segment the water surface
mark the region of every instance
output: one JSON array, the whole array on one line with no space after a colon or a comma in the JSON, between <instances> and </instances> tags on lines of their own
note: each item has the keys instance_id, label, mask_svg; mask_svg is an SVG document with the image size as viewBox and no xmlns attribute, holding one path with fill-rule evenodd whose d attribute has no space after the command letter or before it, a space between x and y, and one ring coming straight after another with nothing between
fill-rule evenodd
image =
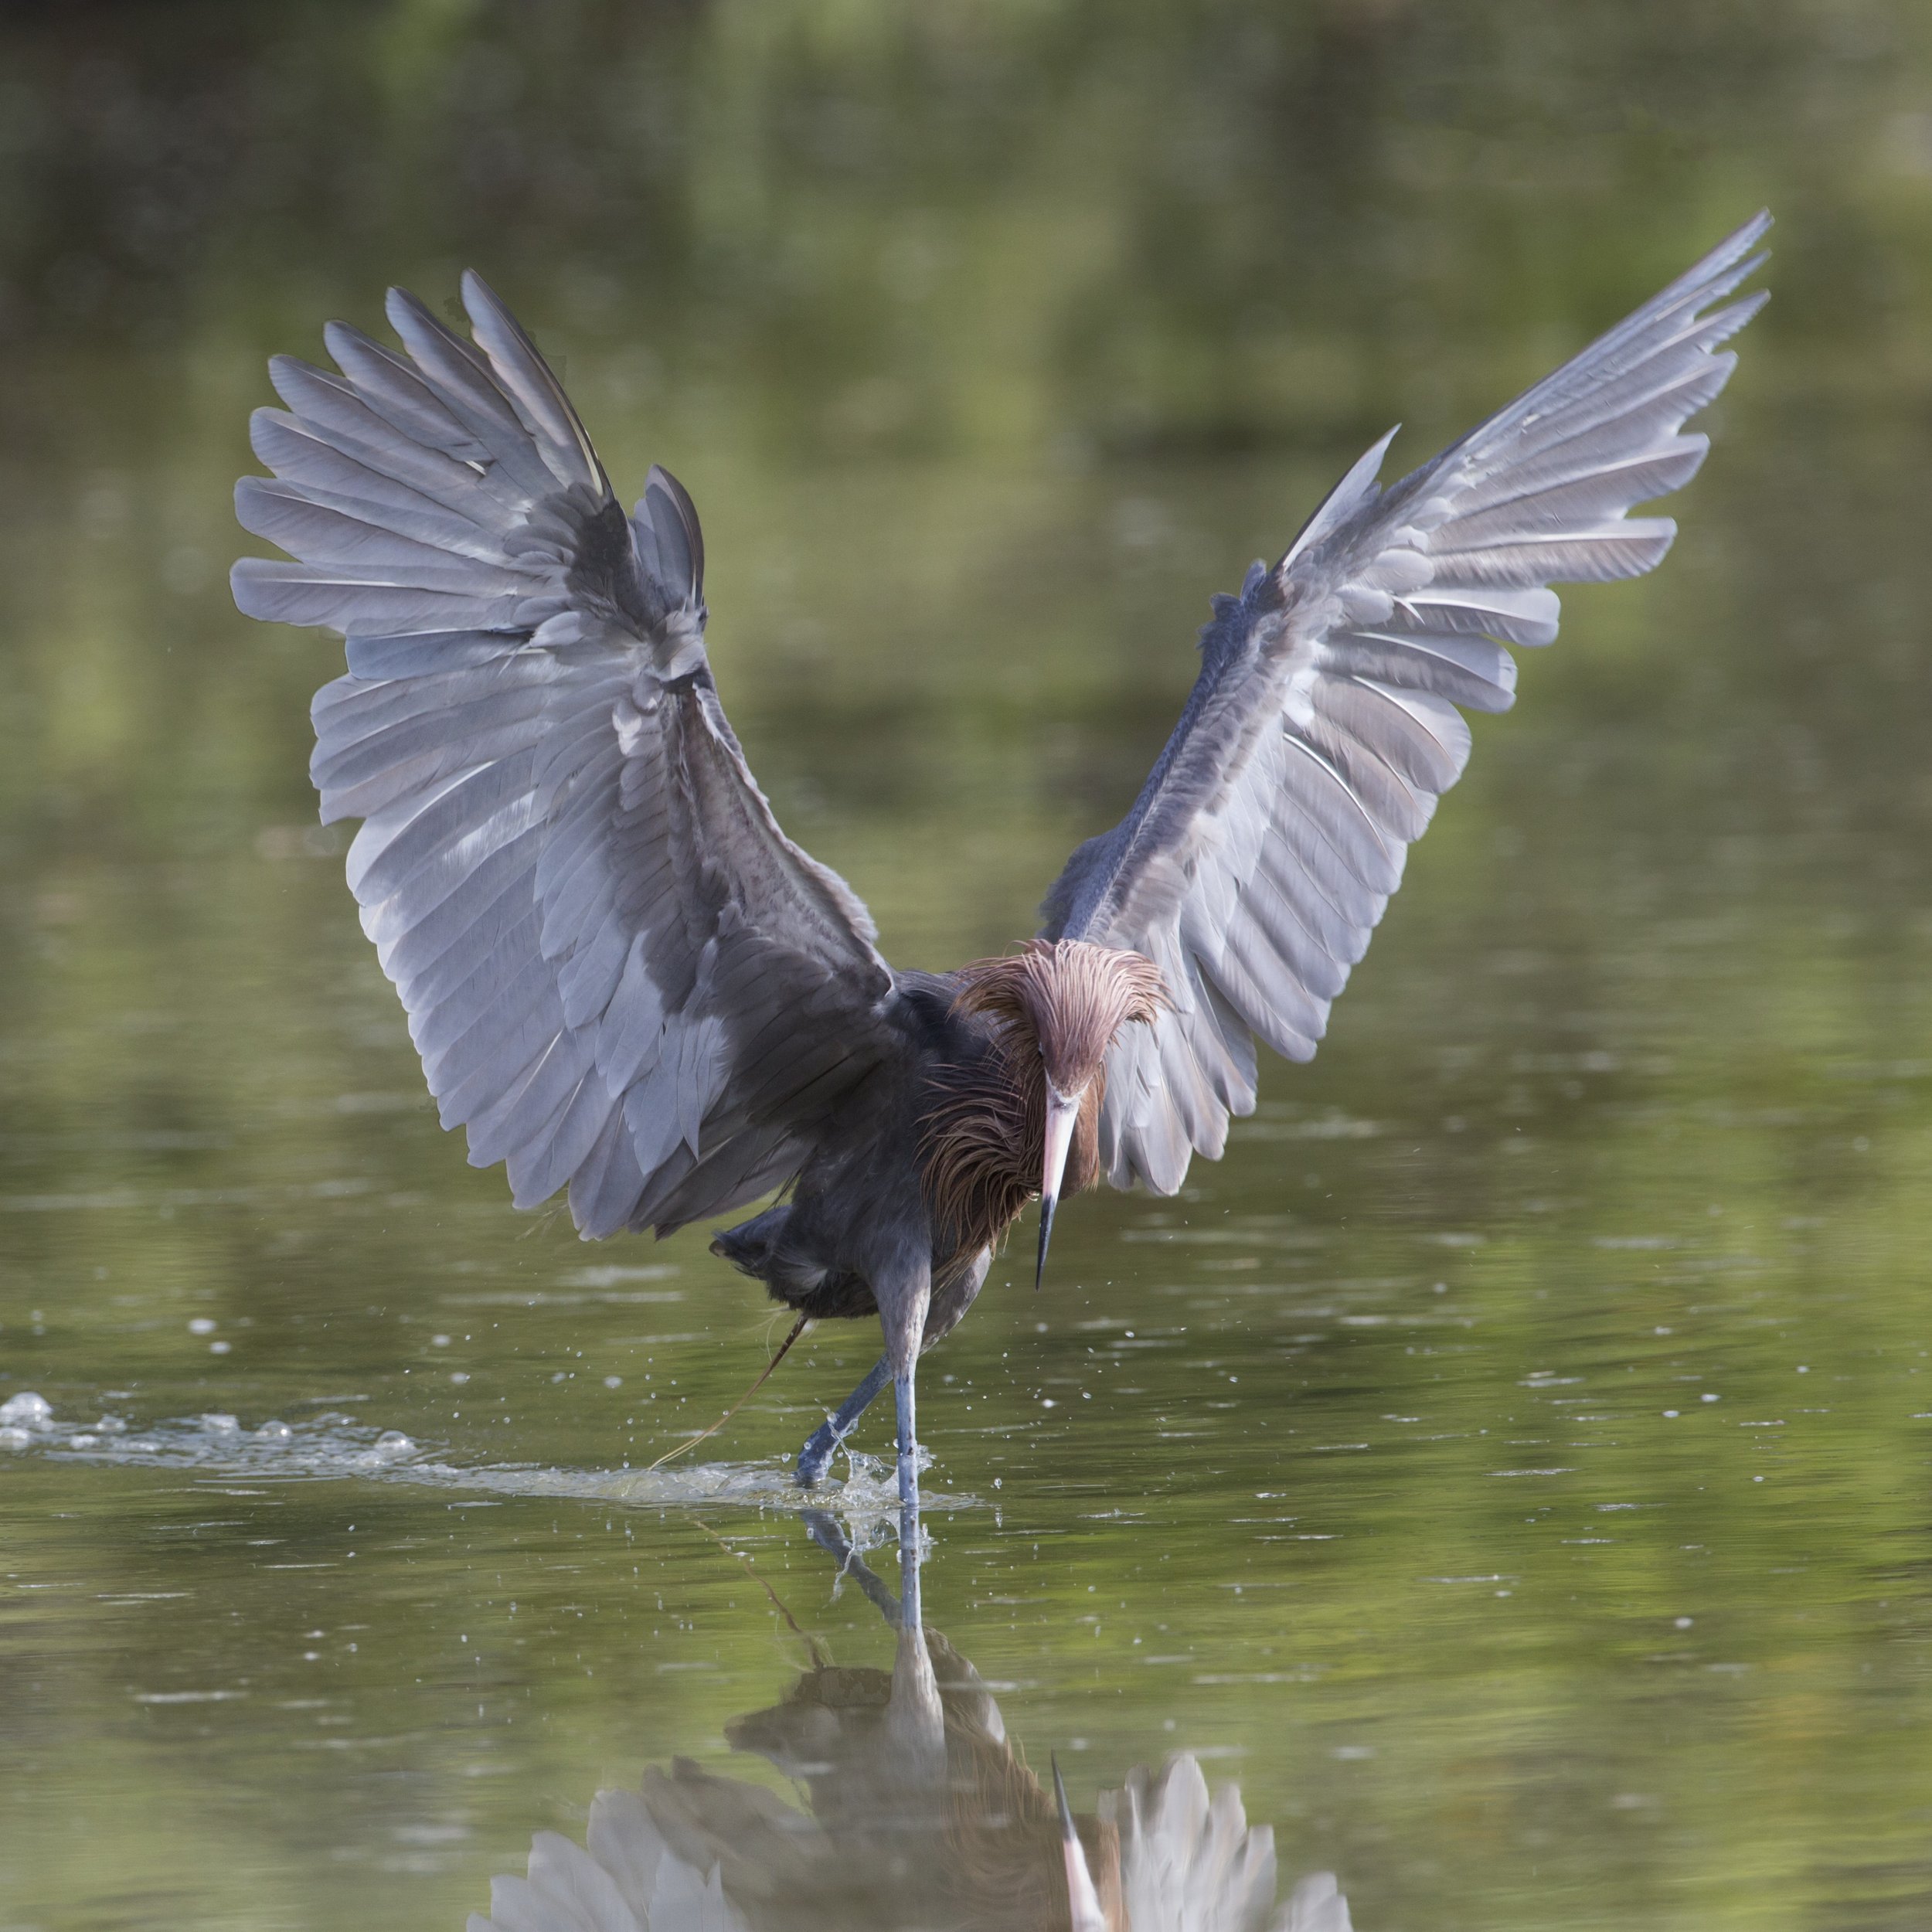
<instances>
[{"instance_id":1,"label":"water surface","mask_svg":"<svg viewBox=\"0 0 1932 1932\"><path fill-rule=\"evenodd\" d=\"M1071 847L1131 797L1185 690L1209 593L1280 547L1327 484L1389 420L1413 461L1614 318L1765 202L1779 213L1774 301L1745 341L1666 566L1567 598L1556 648L1527 656L1517 711L1476 723L1470 776L1446 802L1311 1067L1272 1066L1226 1157L1179 1196L1093 1197L1069 1206L1044 1292L1019 1248L927 1366L927 1619L984 1682L1019 1761L1044 1779L1050 1753L1084 1818L1138 1767L1189 1753L1274 1832L1284 1900L1297 1879L1332 1872L1359 1928L1918 1928L1932 1919L1931 185L1924 24L1884 5L1654 8L1521 31L1519 11L1337 4L1276 9L216 9L22 15L5 29L0 399L0 1924L7 1927L460 1927L537 1832L582 1840L599 1790L638 1789L678 1760L806 1801L744 1724L822 1668L884 1672L894 1635L812 1537L784 1467L876 1351L857 1328L818 1329L713 1439L662 1472L645 1466L733 1401L784 1331L702 1231L586 1247L556 1213L522 1217L437 1127L304 777L309 694L337 662L321 638L236 617L229 493L277 350L319 353L319 322L373 321L387 281L443 301L474 260L556 355L621 489L668 462L703 512L719 685L787 827L866 897L897 963L944 965L1030 930L1033 903ZM852 1542L892 1575L876 1470L862 1461L829 1506Z\"/></svg>"}]
</instances>

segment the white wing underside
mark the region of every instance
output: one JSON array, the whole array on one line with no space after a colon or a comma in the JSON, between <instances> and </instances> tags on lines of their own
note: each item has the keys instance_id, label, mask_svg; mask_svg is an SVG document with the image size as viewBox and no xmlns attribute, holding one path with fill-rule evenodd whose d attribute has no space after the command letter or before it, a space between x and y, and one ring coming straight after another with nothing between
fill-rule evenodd
<instances>
[{"instance_id":1,"label":"white wing underside","mask_svg":"<svg viewBox=\"0 0 1932 1932\"><path fill-rule=\"evenodd\" d=\"M1709 446L1682 426L1723 389L1736 358L1719 348L1756 312L1762 294L1713 309L1763 260L1750 252L1770 223L1760 215L1614 330L1386 493L1375 482L1389 437L1369 450L1335 488L1276 568L1253 572L1242 599L1217 600L1217 620L1203 634L1204 667L1180 724L1127 820L1077 853L1048 900L1046 933L1141 951L1161 966L1178 1006L1151 1026L1128 1027L1108 1056L1102 1165L1114 1185L1178 1189L1193 1153L1221 1154L1230 1117L1253 1109L1257 1036L1291 1060L1308 1060L1440 797L1462 772L1471 742L1462 709L1498 713L1513 702L1516 667L1505 645L1542 646L1556 637L1560 604L1549 583L1634 577L1655 566L1675 534L1670 519L1628 517L1631 507L1688 482Z\"/></svg>"},{"instance_id":2,"label":"white wing underside","mask_svg":"<svg viewBox=\"0 0 1932 1932\"><path fill-rule=\"evenodd\" d=\"M886 1050L878 1010L892 983L865 910L842 881L786 839L750 774L718 700L703 650L702 543L688 497L660 471L628 519L556 379L497 299L472 275L464 282L476 345L461 342L406 294L393 291L388 311L407 352L399 355L340 324L326 333L340 376L278 358L271 369L289 410L257 412L254 447L276 475L237 486L240 519L298 560L237 564L234 593L249 614L344 633L349 670L316 697L314 774L326 819L362 817L347 868L366 930L400 995L445 1127L465 1126L474 1165L505 1162L517 1204L532 1206L563 1185L586 1236L723 1212L781 1184L799 1168L826 1109Z\"/></svg>"}]
</instances>

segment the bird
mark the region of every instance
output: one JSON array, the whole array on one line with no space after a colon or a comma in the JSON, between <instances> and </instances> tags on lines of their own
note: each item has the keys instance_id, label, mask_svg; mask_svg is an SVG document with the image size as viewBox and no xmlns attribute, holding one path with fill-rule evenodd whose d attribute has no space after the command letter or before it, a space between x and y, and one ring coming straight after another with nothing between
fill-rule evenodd
<instances>
[{"instance_id":1,"label":"bird","mask_svg":"<svg viewBox=\"0 0 1932 1932\"><path fill-rule=\"evenodd\" d=\"M855 893L783 832L725 714L709 655L703 537L691 496L659 465L627 515L572 403L528 334L474 270L460 284L470 340L400 289L385 304L400 349L336 321L323 332L333 371L278 355L270 376L285 406L253 414L252 447L270 473L237 483L239 521L292 560L243 558L230 581L247 616L342 634L347 668L314 699L312 773L325 822L359 817L346 869L365 930L400 996L444 1128L464 1128L472 1165L505 1164L515 1204L534 1208L563 1189L583 1238L715 1219L776 1195L712 1246L806 1321L878 1315L882 1357L798 1454L798 1483L818 1484L870 1400L893 1383L901 1515L917 1510L917 1363L969 1310L1002 1239L1038 1199L1037 1286L1060 1199L1100 1180L1169 1195L1256 1104L1259 1046L1304 1062L1471 740L1464 712L1502 713L1515 700L1515 648L1548 645L1560 615L1553 583L1633 577L1659 563L1676 526L1628 512L1690 481L1709 440L1683 426L1724 387L1736 357L1724 346L1767 298L1735 293L1763 261L1761 213L1615 327L1423 465L1385 488L1379 479L1393 429L1348 470L1275 563L1256 562L1199 632L1199 672L1172 733L1121 822L1078 847L1046 895L1039 930L1012 952L942 972L893 969Z\"/></svg>"}]
</instances>

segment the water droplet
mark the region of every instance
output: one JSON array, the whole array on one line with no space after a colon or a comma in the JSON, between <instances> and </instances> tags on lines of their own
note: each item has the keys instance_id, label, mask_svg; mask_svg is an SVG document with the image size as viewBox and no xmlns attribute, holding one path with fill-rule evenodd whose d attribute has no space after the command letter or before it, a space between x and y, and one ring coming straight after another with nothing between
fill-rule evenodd
<instances>
[{"instance_id":1,"label":"water droplet","mask_svg":"<svg viewBox=\"0 0 1932 1932\"><path fill-rule=\"evenodd\" d=\"M51 1405L37 1393L23 1390L0 1403L0 1425L13 1425L29 1429L46 1427L51 1420L53 1412Z\"/></svg>"}]
</instances>

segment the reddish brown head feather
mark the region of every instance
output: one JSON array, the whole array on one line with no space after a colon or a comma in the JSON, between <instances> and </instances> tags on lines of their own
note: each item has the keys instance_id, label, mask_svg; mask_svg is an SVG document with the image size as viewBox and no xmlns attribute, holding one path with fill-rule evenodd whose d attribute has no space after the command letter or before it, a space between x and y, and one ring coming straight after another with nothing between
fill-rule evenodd
<instances>
[{"instance_id":1,"label":"reddish brown head feather","mask_svg":"<svg viewBox=\"0 0 1932 1932\"><path fill-rule=\"evenodd\" d=\"M974 962L958 969L962 986L954 1001L956 1010L982 1013L1008 1022L1018 1043L1035 1046L1048 1077L1063 1093L1072 1094L1101 1076L1106 1053L1122 1026L1132 1022L1150 1022L1172 1004L1158 968L1141 954L1080 941L1033 940L1016 954Z\"/></svg>"},{"instance_id":2,"label":"reddish brown head feather","mask_svg":"<svg viewBox=\"0 0 1932 1932\"><path fill-rule=\"evenodd\" d=\"M934 1213L962 1248L974 1250L997 1242L1039 1188L1043 1158L1046 1083L1082 1097L1062 1191L1067 1195L1092 1185L1098 1175L1098 1119L1104 1090L1104 1055L1124 1025L1151 1021L1172 1004L1158 969L1141 955L1081 942L1032 940L1018 954L975 962L961 968L954 1010L983 1015L1000 1024L998 1046L983 1066L945 1077L925 1121L922 1145L927 1191Z\"/></svg>"}]
</instances>

